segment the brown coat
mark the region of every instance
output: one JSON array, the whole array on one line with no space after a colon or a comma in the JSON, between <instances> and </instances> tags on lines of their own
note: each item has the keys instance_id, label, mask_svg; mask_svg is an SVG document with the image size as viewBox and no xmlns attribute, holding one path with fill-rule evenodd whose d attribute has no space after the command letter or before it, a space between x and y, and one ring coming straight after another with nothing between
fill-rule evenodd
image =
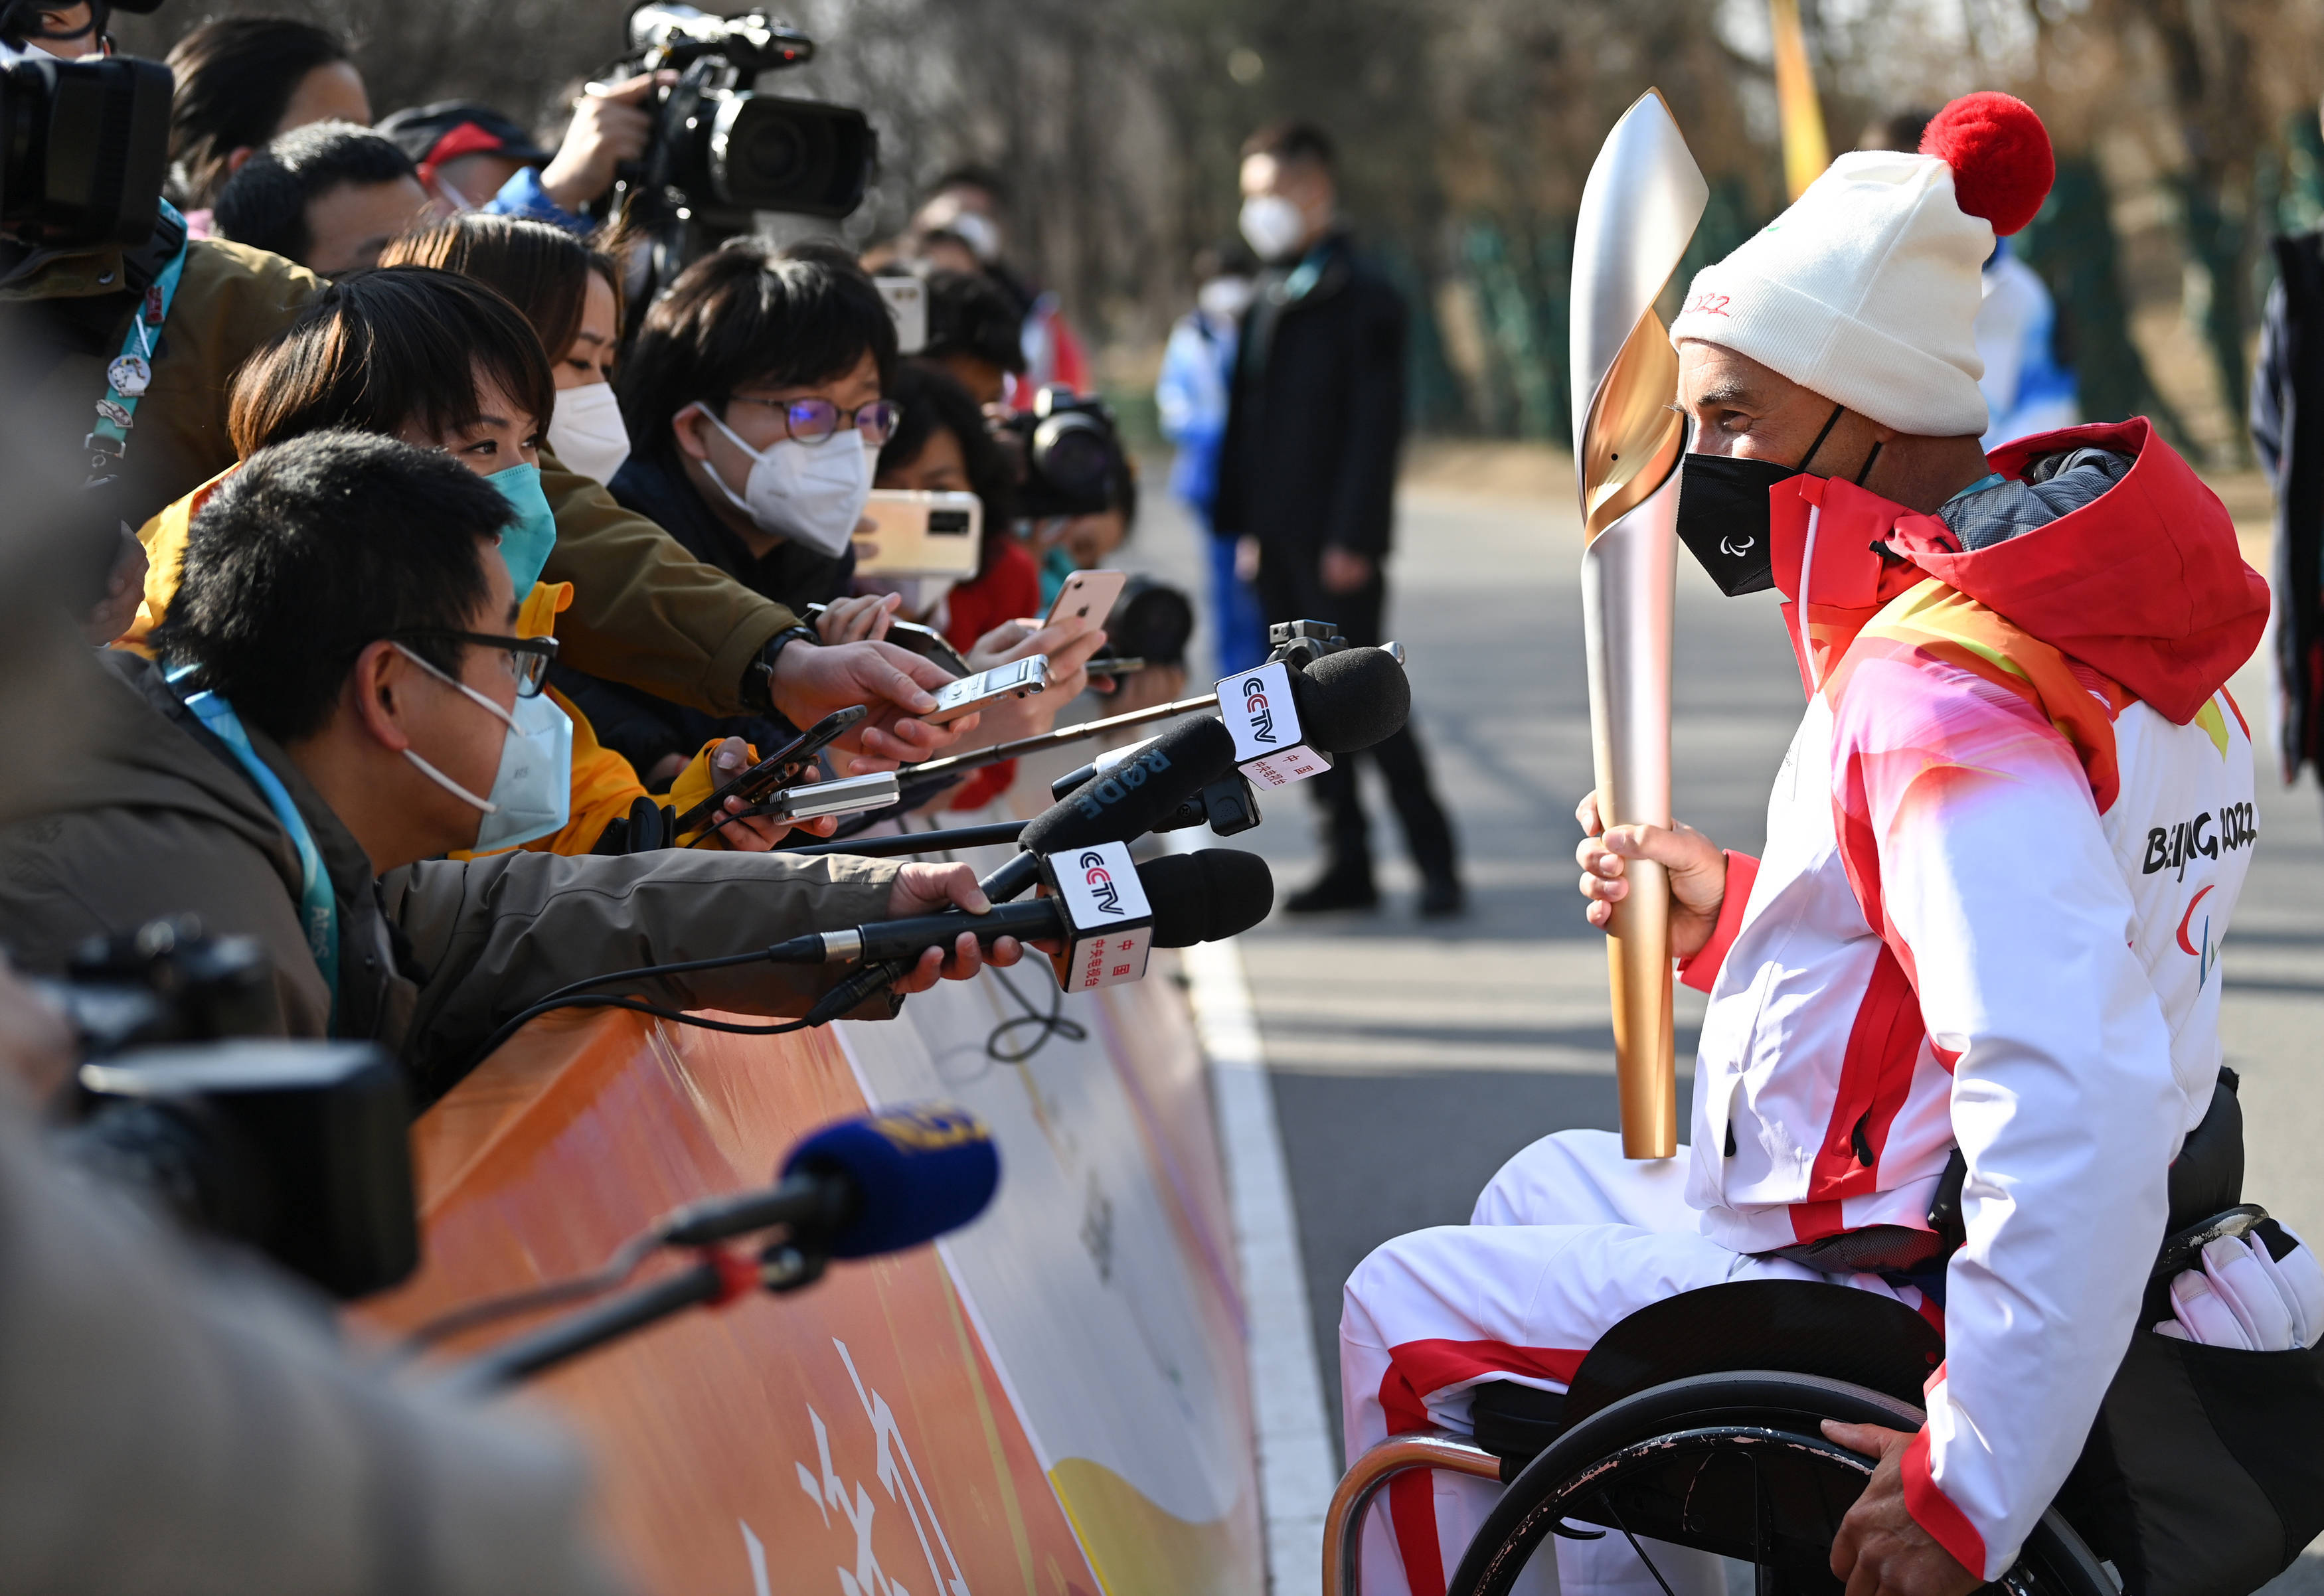
<instances>
[{"instance_id":1,"label":"brown coat","mask_svg":"<svg viewBox=\"0 0 2324 1596\"><path fill-rule=\"evenodd\" d=\"M652 521L618 505L600 484L564 468L544 451L541 481L559 532L543 579L575 584L576 600L558 628L566 660L579 669L718 715L744 713L739 692L744 673L766 641L798 623L792 613L696 558ZM232 376L247 356L297 318L325 286L314 273L269 253L221 240L196 240L162 333L152 387L140 401L124 461L140 521L187 495L236 462L227 431L227 395ZM122 264L117 251L60 258L0 292L0 308L32 300L90 300L82 345L38 360L36 380L9 383L29 398L22 412L53 427L58 457L77 459L106 388L105 367L120 348L135 300L118 290ZM12 315L8 325L44 334L54 328ZM30 352L19 349L5 363L19 369ZM99 315L94 305L116 300L117 312Z\"/></svg>"},{"instance_id":2,"label":"brown coat","mask_svg":"<svg viewBox=\"0 0 2324 1596\"><path fill-rule=\"evenodd\" d=\"M762 946L797 935L884 918L897 865L861 859L673 851L623 857L504 853L470 862L423 861L374 881L361 848L275 743L253 727L252 743L296 802L335 883L340 929L338 1011L307 946L298 914L300 868L290 837L243 769L187 711L154 666L124 652L102 654L86 750L36 816L0 828L0 946L35 973L60 970L75 944L93 934L119 934L163 915L196 913L210 934L255 936L273 959L276 1035L375 1038L404 1057L422 1099L434 1097L465 1072L478 1045L503 1022L550 991L594 974ZM754 965L614 988L669 1006L800 1014L833 983L827 965Z\"/></svg>"}]
</instances>

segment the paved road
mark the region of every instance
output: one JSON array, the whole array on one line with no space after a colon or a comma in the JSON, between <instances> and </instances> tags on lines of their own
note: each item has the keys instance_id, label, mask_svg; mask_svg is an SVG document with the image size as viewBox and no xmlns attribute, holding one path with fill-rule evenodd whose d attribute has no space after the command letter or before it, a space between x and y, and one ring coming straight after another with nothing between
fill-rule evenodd
<instances>
[{"instance_id":1,"label":"paved road","mask_svg":"<svg viewBox=\"0 0 2324 1596\"><path fill-rule=\"evenodd\" d=\"M1603 949L1574 896L1572 807L1591 782L1578 591L1579 523L1570 497L1466 494L1416 484L1401 502L1392 631L1410 649L1417 724L1461 832L1472 913L1451 926L1424 925L1411 909L1416 885L1376 783L1388 903L1380 913L1295 921L1279 913L1242 942L1280 1120L1325 1388L1335 1407L1339 1283L1375 1244L1405 1230L1465 1220L1475 1194L1506 1158L1536 1138L1565 1127L1617 1125ZM2312 780L2286 794L2269 770L2262 776L2262 847L2226 952L2227 1052L2245 1080L2252 1195L2312 1236L2324 1232L2324 817ZM1725 844L1756 852L1763 837L1766 794L1800 713L1802 690L1770 595L1728 601L1683 558L1678 604L1674 732L1676 811ZM1268 826L1246 838L1276 864L1280 897L1316 867L1305 802L1287 793L1274 799ZM1136 550L1139 562L1185 579L1194 574L1196 533L1158 494ZM1682 987L1677 999L1681 1068L1687 1069L1702 1001ZM2233 687L2255 726L2269 714L2264 681L2249 668Z\"/></svg>"}]
</instances>

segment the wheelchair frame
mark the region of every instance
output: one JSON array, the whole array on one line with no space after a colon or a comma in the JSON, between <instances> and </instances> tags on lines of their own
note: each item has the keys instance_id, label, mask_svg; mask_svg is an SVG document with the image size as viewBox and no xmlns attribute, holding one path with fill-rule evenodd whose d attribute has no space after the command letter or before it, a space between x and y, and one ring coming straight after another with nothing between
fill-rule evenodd
<instances>
[{"instance_id":1,"label":"wheelchair frame","mask_svg":"<svg viewBox=\"0 0 2324 1596\"><path fill-rule=\"evenodd\" d=\"M1675 1448L1804 1451L1868 1478L1875 1463L1823 1438L1817 1421L1828 1419L1918 1431L1926 1414L1897 1393L1911 1376L1906 1365L1880 1370L1842 1349L1885 1314L1908 1336L1922 1322L1901 1305L1836 1284L1762 1280L1714 1286L1652 1304L1609 1328L1577 1372L1567 1397L1571 1420L1513 1475L1501 1456L1467 1436L1435 1428L1388 1437L1353 1462L1333 1493L1323 1528L1323 1596L1359 1596L1362 1527L1372 1502L1393 1477L1414 1469L1439 1469L1504 1483L1505 1490L1460 1560L1446 1596L1500 1596L1550 1536L1596 1536L1564 1525L1580 1509L1580 1489L1649 1455L1666 1462ZM2028 1537L2018 1563L1997 1583L2015 1596L2116 1596L2121 1586L2052 1505ZM2246 1235L2268 1215L2258 1204L2237 1204L2174 1232L2164 1243L2149 1280L2165 1280L2218 1237ZM1746 1362L1789 1344L1806 1361L1833 1363L1879 1379L1889 1390L1814 1373L1720 1362L1738 1351ZM1832 1336L1805 1335L1768 1305L1804 1304L1816 1315L1815 1295L1840 1309ZM1756 1526L1754 1549L1762 1596L1779 1588ZM1761 1488L1757 1459L1752 1462L1755 1513ZM1687 1332L1706 1327L1723 1333L1707 1341ZM1720 1307L1744 1311L1720 1325ZM1723 1304L1708 1307L1700 1300L1717 1294Z\"/></svg>"}]
</instances>

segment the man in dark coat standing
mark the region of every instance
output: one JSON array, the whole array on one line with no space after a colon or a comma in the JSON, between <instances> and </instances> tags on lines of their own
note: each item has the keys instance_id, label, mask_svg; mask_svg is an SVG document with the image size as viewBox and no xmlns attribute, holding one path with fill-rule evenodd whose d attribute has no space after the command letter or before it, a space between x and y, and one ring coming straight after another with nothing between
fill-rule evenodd
<instances>
[{"instance_id":1,"label":"man in dark coat standing","mask_svg":"<svg viewBox=\"0 0 2324 1596\"><path fill-rule=\"evenodd\" d=\"M2273 640L2280 707L2279 757L2287 785L2311 761L2324 773L2324 234L2312 233L2274 240L2278 276L2267 300L2250 408L2253 439L2273 487L2275 508L2273 566Z\"/></svg>"},{"instance_id":2,"label":"man in dark coat standing","mask_svg":"<svg viewBox=\"0 0 2324 1596\"><path fill-rule=\"evenodd\" d=\"M1333 145L1320 128L1294 121L1260 129L1243 146L1241 231L1267 267L1242 325L1213 512L1216 530L1258 546L1258 596L1269 623L1312 618L1333 623L1352 645L1382 641L1386 574L1404 406L1405 304L1391 282L1356 254L1337 213ZM1379 763L1424 882L1420 912L1432 918L1459 914L1464 904L1450 825L1433 791L1418 742L1409 725L1368 752ZM1320 879L1286 902L1294 913L1377 906L1367 824L1352 756L1312 782L1325 819L1327 865Z\"/></svg>"}]
</instances>

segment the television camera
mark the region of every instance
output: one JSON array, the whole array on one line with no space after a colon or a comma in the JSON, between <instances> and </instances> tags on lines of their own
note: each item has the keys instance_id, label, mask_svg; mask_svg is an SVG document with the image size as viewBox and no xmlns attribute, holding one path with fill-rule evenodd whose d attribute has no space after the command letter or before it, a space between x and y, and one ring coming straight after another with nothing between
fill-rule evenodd
<instances>
[{"instance_id":1,"label":"television camera","mask_svg":"<svg viewBox=\"0 0 2324 1596\"><path fill-rule=\"evenodd\" d=\"M758 10L732 16L712 15L688 5L655 2L636 6L626 20L628 51L609 71L616 76L674 70L677 81L655 91L655 127L641 160L622 166L613 190L595 208L601 216L620 215L650 244L645 298L665 286L690 260L752 227L756 213L772 211L839 219L862 204L877 166L877 136L861 110L756 91L759 75L805 65L815 58L815 42L800 31Z\"/></svg>"}]
</instances>

